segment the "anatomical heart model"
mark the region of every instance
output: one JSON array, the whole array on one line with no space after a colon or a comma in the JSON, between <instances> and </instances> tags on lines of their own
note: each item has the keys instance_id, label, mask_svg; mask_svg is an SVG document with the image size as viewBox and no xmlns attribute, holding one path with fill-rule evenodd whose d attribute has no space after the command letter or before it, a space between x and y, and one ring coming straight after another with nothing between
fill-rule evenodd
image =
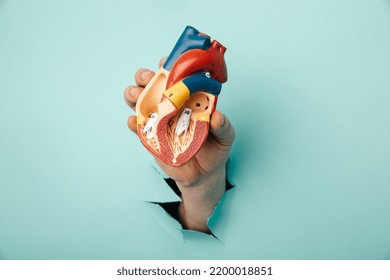
<instances>
[{"instance_id":1,"label":"anatomical heart model","mask_svg":"<svg viewBox=\"0 0 390 280\"><path fill-rule=\"evenodd\" d=\"M215 40L211 41L209 36L200 32L193 27L187 26L181 35L166 61L142 92L137 102L136 108L137 122L137 133L143 144L153 155L168 164L174 166L179 166L189 161L199 150L208 137L210 117L215 110L222 83L227 82L227 69L224 59L225 47Z\"/></svg>"}]
</instances>

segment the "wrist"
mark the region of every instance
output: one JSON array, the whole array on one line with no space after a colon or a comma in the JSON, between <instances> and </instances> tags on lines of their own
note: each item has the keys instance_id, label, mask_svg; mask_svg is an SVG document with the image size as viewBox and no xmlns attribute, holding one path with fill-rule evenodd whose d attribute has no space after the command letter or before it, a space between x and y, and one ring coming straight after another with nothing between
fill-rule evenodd
<instances>
[{"instance_id":1,"label":"wrist","mask_svg":"<svg viewBox=\"0 0 390 280\"><path fill-rule=\"evenodd\" d=\"M209 175L190 186L183 186L178 182L177 184L181 192L181 198L182 200L179 206L179 217L184 227L184 228L194 230L205 232L210 232L207 223L208 219L211 215L224 194L226 189L226 171L224 167L213 174Z\"/></svg>"}]
</instances>

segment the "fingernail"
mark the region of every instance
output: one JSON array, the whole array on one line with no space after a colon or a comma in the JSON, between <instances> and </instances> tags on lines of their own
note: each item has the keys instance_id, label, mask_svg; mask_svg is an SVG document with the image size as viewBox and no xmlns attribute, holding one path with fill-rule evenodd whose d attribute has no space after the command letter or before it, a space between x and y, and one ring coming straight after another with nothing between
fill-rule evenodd
<instances>
[{"instance_id":1,"label":"fingernail","mask_svg":"<svg viewBox=\"0 0 390 280\"><path fill-rule=\"evenodd\" d=\"M163 65L165 62L167 58L168 57L164 57L160 60L159 65L163 66Z\"/></svg>"},{"instance_id":2,"label":"fingernail","mask_svg":"<svg viewBox=\"0 0 390 280\"><path fill-rule=\"evenodd\" d=\"M223 127L225 123L225 117L222 113L221 116L221 122L220 127Z\"/></svg>"},{"instance_id":3,"label":"fingernail","mask_svg":"<svg viewBox=\"0 0 390 280\"><path fill-rule=\"evenodd\" d=\"M148 77L150 73L151 72L146 70L141 73L141 78L142 80L146 80Z\"/></svg>"},{"instance_id":4,"label":"fingernail","mask_svg":"<svg viewBox=\"0 0 390 280\"><path fill-rule=\"evenodd\" d=\"M129 91L130 94L134 97L136 93L136 87L132 87Z\"/></svg>"}]
</instances>

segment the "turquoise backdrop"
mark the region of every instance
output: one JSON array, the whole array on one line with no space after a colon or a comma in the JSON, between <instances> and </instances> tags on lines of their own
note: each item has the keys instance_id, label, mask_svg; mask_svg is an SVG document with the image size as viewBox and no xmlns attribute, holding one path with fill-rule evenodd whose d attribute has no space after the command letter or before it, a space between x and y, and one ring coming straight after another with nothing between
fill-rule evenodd
<instances>
[{"instance_id":1,"label":"turquoise backdrop","mask_svg":"<svg viewBox=\"0 0 390 280\"><path fill-rule=\"evenodd\" d=\"M167 1L149 0L53 1L47 0L25 1L0 0L0 259L390 259L390 0L347 0ZM236 187L228 192L217 214L213 229L219 240L204 234L180 231L179 225L158 206L144 201L172 201L177 199L153 167L153 160L126 124L130 111L123 99L123 89L133 82L134 72L142 66L156 70L159 59L168 54L186 25L191 25L219 40L229 48L226 54L230 80L223 87L218 106L231 120L236 129L237 138L232 151L232 181Z\"/></svg>"}]
</instances>

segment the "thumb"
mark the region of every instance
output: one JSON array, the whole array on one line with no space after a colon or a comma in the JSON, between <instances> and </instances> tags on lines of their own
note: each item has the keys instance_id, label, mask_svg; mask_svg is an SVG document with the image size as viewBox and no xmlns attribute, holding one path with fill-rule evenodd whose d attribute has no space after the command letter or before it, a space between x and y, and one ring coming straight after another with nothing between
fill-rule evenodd
<instances>
[{"instance_id":1,"label":"thumb","mask_svg":"<svg viewBox=\"0 0 390 280\"><path fill-rule=\"evenodd\" d=\"M220 112L221 111L216 110L212 115L211 117L210 126L210 131L213 135L217 142L218 142L222 145L226 146L230 146L232 145L235 138L235 131L233 127L227 117Z\"/></svg>"}]
</instances>

